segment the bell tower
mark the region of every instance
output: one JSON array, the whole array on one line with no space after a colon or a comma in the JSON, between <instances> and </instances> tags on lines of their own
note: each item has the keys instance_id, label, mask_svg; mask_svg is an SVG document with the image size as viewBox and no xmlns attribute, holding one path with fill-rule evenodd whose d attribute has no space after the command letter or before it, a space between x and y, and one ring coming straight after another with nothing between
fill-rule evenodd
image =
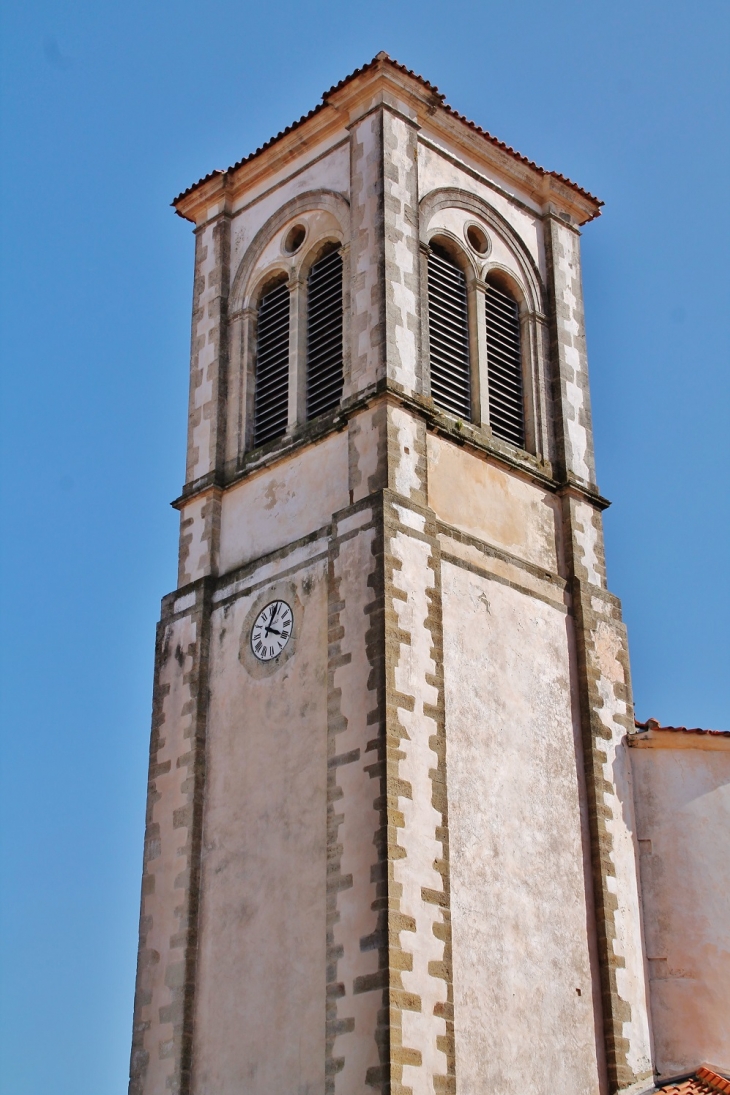
<instances>
[{"instance_id":1,"label":"bell tower","mask_svg":"<svg viewBox=\"0 0 730 1095\"><path fill-rule=\"evenodd\" d=\"M134 1095L483 1095L595 1095L642 1088L652 1069L630 772L624 736L634 726L627 646L619 603L606 587L600 496L595 476L580 272L580 227L600 214L600 202L574 183L536 165L458 114L429 82L382 54L331 89L313 111L227 171L214 171L174 200L176 212L194 225L196 239L186 482L175 504L181 520L178 588L164 598L158 636L130 1092Z\"/></svg>"}]
</instances>

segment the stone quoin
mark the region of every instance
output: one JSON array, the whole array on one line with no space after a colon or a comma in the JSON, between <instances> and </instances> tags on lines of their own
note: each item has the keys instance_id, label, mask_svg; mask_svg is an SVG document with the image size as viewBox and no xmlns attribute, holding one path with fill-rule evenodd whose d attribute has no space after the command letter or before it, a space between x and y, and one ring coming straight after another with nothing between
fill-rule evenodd
<instances>
[{"instance_id":1,"label":"stone quoin","mask_svg":"<svg viewBox=\"0 0 730 1095\"><path fill-rule=\"evenodd\" d=\"M653 1091L671 1079L684 1091L722 1090L730 1063L730 918L728 914L730 737L635 724L621 603L607 590L601 514L607 504L596 485L580 271L580 227L597 217L602 203L570 180L536 165L455 112L432 84L382 54L331 89L313 111L227 171L214 171L174 200L175 211L195 226L195 257L186 481L180 497L179 587L163 599L157 642L130 1095L592 1095Z\"/></svg>"}]
</instances>

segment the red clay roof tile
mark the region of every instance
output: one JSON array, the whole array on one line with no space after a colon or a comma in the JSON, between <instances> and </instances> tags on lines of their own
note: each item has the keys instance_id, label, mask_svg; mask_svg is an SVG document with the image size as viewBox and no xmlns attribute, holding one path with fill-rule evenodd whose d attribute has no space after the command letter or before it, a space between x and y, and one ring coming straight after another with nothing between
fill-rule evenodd
<instances>
[{"instance_id":1,"label":"red clay roof tile","mask_svg":"<svg viewBox=\"0 0 730 1095\"><path fill-rule=\"evenodd\" d=\"M657 719L650 718L645 722L641 722L635 719L634 724L639 731L657 730L678 733L730 737L730 731L724 731L696 728L692 728L668 726L662 726Z\"/></svg>"},{"instance_id":2,"label":"red clay roof tile","mask_svg":"<svg viewBox=\"0 0 730 1095\"><path fill-rule=\"evenodd\" d=\"M173 207L182 199L209 180L235 170L259 155L289 133L317 114L327 105L329 97L353 80L379 63L386 61L395 68L418 81L429 92L440 107L492 144L543 176L555 178L600 207L605 203L565 176L557 172L544 169L461 114L445 102L445 97L436 87L423 77L391 58L384 52L380 52L368 63L355 70L324 93L321 102L306 114L281 131L247 156L238 161L226 170L215 169L180 193L172 202ZM599 216L600 208L594 215Z\"/></svg>"},{"instance_id":3,"label":"red clay roof tile","mask_svg":"<svg viewBox=\"0 0 730 1095\"><path fill-rule=\"evenodd\" d=\"M666 1095L719 1095L730 1095L730 1080L718 1074L706 1066L701 1066L694 1075L678 1083L672 1083L658 1090Z\"/></svg>"}]
</instances>

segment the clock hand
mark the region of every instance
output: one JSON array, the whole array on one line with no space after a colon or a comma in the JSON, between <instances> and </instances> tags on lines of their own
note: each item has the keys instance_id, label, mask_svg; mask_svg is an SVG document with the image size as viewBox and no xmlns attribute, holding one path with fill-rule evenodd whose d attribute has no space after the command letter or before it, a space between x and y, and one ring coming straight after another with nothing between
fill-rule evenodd
<instances>
[{"instance_id":1,"label":"clock hand","mask_svg":"<svg viewBox=\"0 0 730 1095\"><path fill-rule=\"evenodd\" d=\"M272 632L277 635L281 635L281 631L275 629L270 626L267 626L265 634L268 636L269 633Z\"/></svg>"}]
</instances>

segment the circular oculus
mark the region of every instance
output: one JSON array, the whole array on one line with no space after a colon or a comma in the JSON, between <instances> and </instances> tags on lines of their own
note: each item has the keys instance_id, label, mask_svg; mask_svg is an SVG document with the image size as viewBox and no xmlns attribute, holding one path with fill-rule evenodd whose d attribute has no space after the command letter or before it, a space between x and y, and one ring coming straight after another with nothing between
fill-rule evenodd
<instances>
[{"instance_id":1,"label":"circular oculus","mask_svg":"<svg viewBox=\"0 0 730 1095\"><path fill-rule=\"evenodd\" d=\"M290 639L293 628L293 616L291 607L284 600L275 600L266 605L257 616L251 630L251 648L254 655L257 659L264 662L272 660L282 653Z\"/></svg>"}]
</instances>

